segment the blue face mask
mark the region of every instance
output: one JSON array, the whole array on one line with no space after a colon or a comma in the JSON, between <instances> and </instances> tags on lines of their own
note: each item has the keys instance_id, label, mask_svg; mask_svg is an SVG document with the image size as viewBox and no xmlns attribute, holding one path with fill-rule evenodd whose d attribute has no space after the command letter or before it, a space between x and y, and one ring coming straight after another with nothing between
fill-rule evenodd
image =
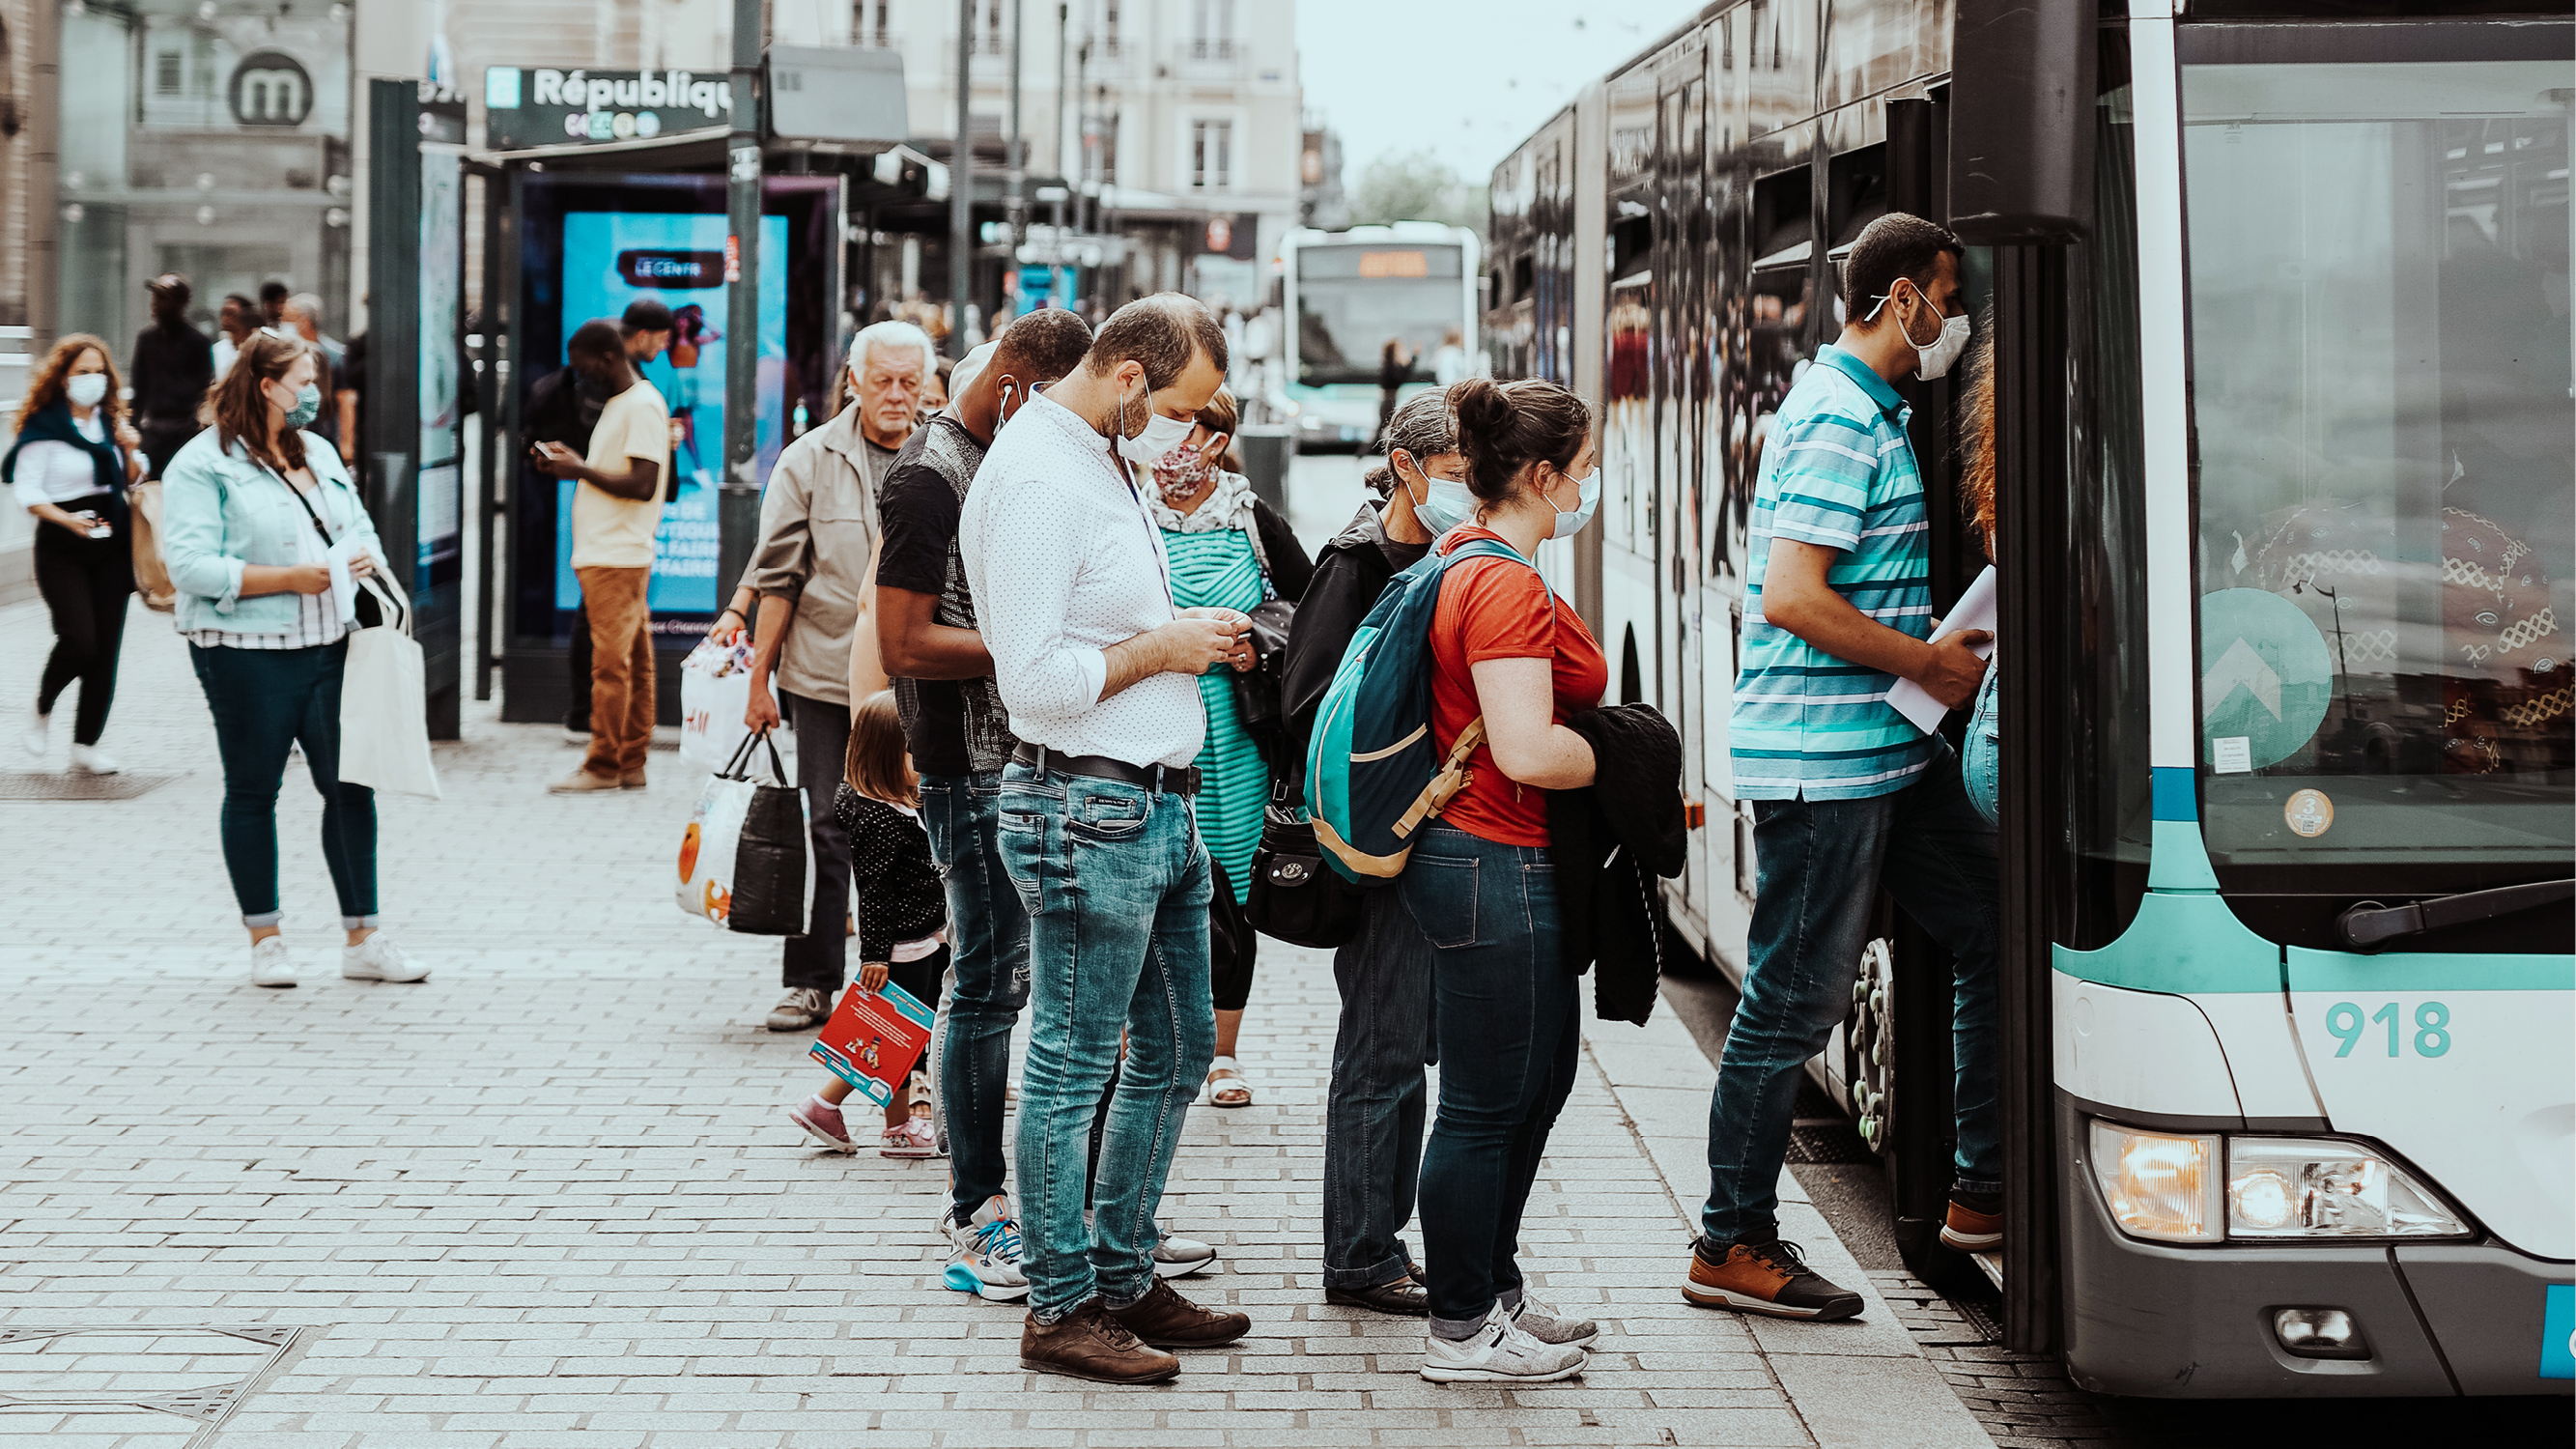
<instances>
[{"instance_id":1,"label":"blue face mask","mask_svg":"<svg viewBox=\"0 0 2576 1449\"><path fill-rule=\"evenodd\" d=\"M1571 511L1558 510L1552 537L1560 539L1569 538L1577 534L1593 520L1600 497L1601 485L1597 467L1594 472L1580 482L1577 508Z\"/></svg>"},{"instance_id":2,"label":"blue face mask","mask_svg":"<svg viewBox=\"0 0 2576 1449\"><path fill-rule=\"evenodd\" d=\"M283 421L283 426L290 429L301 429L312 423L318 416L321 403L320 389L313 383L307 383L298 390L296 404L288 410Z\"/></svg>"},{"instance_id":3,"label":"blue face mask","mask_svg":"<svg viewBox=\"0 0 2576 1449\"><path fill-rule=\"evenodd\" d=\"M1417 463L1416 471L1428 487L1418 492L1400 469L1394 469L1395 486L1404 491L1412 505L1417 520L1436 537L1462 524L1472 517L1477 505L1472 493L1464 483L1443 479L1421 470Z\"/></svg>"}]
</instances>

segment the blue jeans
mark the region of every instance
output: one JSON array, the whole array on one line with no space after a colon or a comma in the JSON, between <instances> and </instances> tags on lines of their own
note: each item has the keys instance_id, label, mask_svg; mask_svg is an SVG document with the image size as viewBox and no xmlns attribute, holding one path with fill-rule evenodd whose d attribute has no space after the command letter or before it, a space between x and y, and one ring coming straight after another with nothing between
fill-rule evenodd
<instances>
[{"instance_id":1,"label":"blue jeans","mask_svg":"<svg viewBox=\"0 0 2576 1449\"><path fill-rule=\"evenodd\" d=\"M996 837L1002 788L998 772L951 777L922 776L920 812L948 901L953 988L948 992L937 1073L943 1120L951 1151L953 1205L971 1212L1005 1189L1007 1163L1003 1140L1011 1035L1030 994L1028 916L1002 861Z\"/></svg>"},{"instance_id":2,"label":"blue jeans","mask_svg":"<svg viewBox=\"0 0 2576 1449\"><path fill-rule=\"evenodd\" d=\"M1441 1078L1437 1113L1420 1171L1420 1203L1427 1262L1425 1284L1435 1320L1476 1321L1523 1281L1516 1260L1518 1228L1551 1128L1573 1085L1579 1041L1576 978L1562 966L1555 876L1546 848L1500 845L1436 822L1421 834L1397 888L1430 947Z\"/></svg>"},{"instance_id":3,"label":"blue jeans","mask_svg":"<svg viewBox=\"0 0 2576 1449\"><path fill-rule=\"evenodd\" d=\"M1040 1324L1057 1321L1096 1295L1120 1307L1150 1290L1160 1197L1188 1110L1215 1054L1207 927L1212 877L1188 796L1013 764L1002 775L998 828L999 855L1029 915L1032 1013L1016 1151L1030 1314ZM1089 1137L1117 1060L1122 1026L1129 1051L1106 1110L1092 1229L1083 1224Z\"/></svg>"},{"instance_id":4,"label":"blue jeans","mask_svg":"<svg viewBox=\"0 0 2576 1449\"><path fill-rule=\"evenodd\" d=\"M1933 761L1912 783L1895 793L1856 800L1754 802L1757 888L1742 995L1724 1046L1712 1102L1708 1153L1713 1183L1702 1226L1712 1244L1764 1241L1778 1236L1776 1182L1783 1166L1803 1064L1826 1046L1835 1026L1845 1020L1878 886L1884 885L1902 908L1955 958L1953 1023L1958 1140L1955 1163L1957 1186L1972 1190L1999 1190L2002 1161L1997 1105L1996 862L1994 831L1966 798L1955 753L1938 741Z\"/></svg>"},{"instance_id":5,"label":"blue jeans","mask_svg":"<svg viewBox=\"0 0 2576 1449\"><path fill-rule=\"evenodd\" d=\"M219 825L223 857L246 925L256 928L279 922L276 806L290 747L300 741L313 785L322 798L321 849L348 930L373 925L376 912L376 822L371 788L338 780L341 687L347 648L345 640L326 646L276 651L190 645L190 656L212 715L226 784Z\"/></svg>"},{"instance_id":6,"label":"blue jeans","mask_svg":"<svg viewBox=\"0 0 2576 1449\"><path fill-rule=\"evenodd\" d=\"M1323 1187L1324 1281L1333 1288L1362 1289L1403 1279L1414 1271L1401 1231L1414 1212L1425 1121L1425 1061L1433 1057L1432 951L1394 888L1365 891L1361 934L1335 952L1334 968L1342 1002L1327 1099Z\"/></svg>"},{"instance_id":7,"label":"blue jeans","mask_svg":"<svg viewBox=\"0 0 2576 1449\"><path fill-rule=\"evenodd\" d=\"M1999 733L1999 669L1991 660L1967 727L1961 764L1963 779L1970 802L1990 825L1998 821Z\"/></svg>"}]
</instances>

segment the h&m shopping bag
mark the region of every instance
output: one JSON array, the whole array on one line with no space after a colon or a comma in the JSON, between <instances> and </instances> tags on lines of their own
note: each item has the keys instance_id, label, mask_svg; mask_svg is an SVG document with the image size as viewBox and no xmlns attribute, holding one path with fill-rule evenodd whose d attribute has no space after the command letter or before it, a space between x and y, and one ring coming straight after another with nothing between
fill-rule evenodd
<instances>
[{"instance_id":1,"label":"h&m shopping bag","mask_svg":"<svg viewBox=\"0 0 2576 1449\"><path fill-rule=\"evenodd\" d=\"M720 642L709 639L695 647L681 665L681 690L683 710L680 758L684 770L709 773L721 771L750 731L744 722L749 700L752 651L747 642Z\"/></svg>"},{"instance_id":2,"label":"h&m shopping bag","mask_svg":"<svg viewBox=\"0 0 2576 1449\"><path fill-rule=\"evenodd\" d=\"M358 587L374 598L380 623L350 630L341 688L339 772L340 779L384 792L441 798L427 731L423 650L411 633L411 609L400 585L380 571L358 580Z\"/></svg>"},{"instance_id":3,"label":"h&m shopping bag","mask_svg":"<svg viewBox=\"0 0 2576 1449\"><path fill-rule=\"evenodd\" d=\"M814 886L808 807L803 790L789 784L767 730L746 737L722 769L707 781L683 835L675 900L683 911L737 933L779 936L803 935L809 923ZM766 748L772 783L758 783L749 774L756 747Z\"/></svg>"}]
</instances>

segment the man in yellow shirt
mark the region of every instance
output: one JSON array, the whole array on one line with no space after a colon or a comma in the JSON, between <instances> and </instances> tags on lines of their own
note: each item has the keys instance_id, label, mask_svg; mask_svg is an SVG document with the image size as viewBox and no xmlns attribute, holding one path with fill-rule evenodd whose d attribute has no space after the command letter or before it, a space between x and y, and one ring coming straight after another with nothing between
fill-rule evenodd
<instances>
[{"instance_id":1,"label":"man in yellow shirt","mask_svg":"<svg viewBox=\"0 0 2576 1449\"><path fill-rule=\"evenodd\" d=\"M647 599L654 545L669 473L669 413L658 389L641 384L617 324L596 318L575 330L567 345L570 364L608 395L584 459L556 441L535 445L535 465L544 473L577 480L572 507L571 564L580 584L592 642L592 736L582 767L548 787L552 793L582 793L644 787L646 752L650 745L655 713L655 669Z\"/></svg>"}]
</instances>

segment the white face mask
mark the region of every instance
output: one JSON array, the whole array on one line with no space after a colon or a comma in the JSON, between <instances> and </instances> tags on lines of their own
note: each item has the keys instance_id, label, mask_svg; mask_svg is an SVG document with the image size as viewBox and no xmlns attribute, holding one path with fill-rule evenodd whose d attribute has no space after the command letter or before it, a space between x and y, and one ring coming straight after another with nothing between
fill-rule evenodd
<instances>
[{"instance_id":1,"label":"white face mask","mask_svg":"<svg viewBox=\"0 0 2576 1449\"><path fill-rule=\"evenodd\" d=\"M66 395L74 405L86 408L98 406L105 398L107 393L107 378L102 372L71 377L66 382Z\"/></svg>"},{"instance_id":2,"label":"white face mask","mask_svg":"<svg viewBox=\"0 0 2576 1449\"><path fill-rule=\"evenodd\" d=\"M1895 318L1907 341L1918 353L1918 375L1925 380L1941 378L1955 363L1969 341L1971 329L1969 318L1963 313L1945 318L1937 337L1926 342L1917 342L1905 327L1901 313ZM1880 309L1886 306L1894 296L1893 292L1875 299L1880 305L1874 308L1869 318L1874 319Z\"/></svg>"},{"instance_id":3,"label":"white face mask","mask_svg":"<svg viewBox=\"0 0 2576 1449\"><path fill-rule=\"evenodd\" d=\"M1419 491L1407 478L1405 470L1389 462L1397 487L1406 493L1418 522L1436 537L1465 522L1472 516L1476 505L1473 494L1463 482L1440 478L1415 463L1414 471L1424 485Z\"/></svg>"},{"instance_id":4,"label":"white face mask","mask_svg":"<svg viewBox=\"0 0 2576 1449\"><path fill-rule=\"evenodd\" d=\"M1147 418L1142 431L1133 437L1124 435L1127 404L1122 395L1118 409L1117 436L1113 439L1116 450L1132 464L1149 469L1165 455L1187 440L1195 425L1192 420L1166 417L1152 410L1153 391L1149 385L1146 390L1145 403Z\"/></svg>"}]
</instances>

